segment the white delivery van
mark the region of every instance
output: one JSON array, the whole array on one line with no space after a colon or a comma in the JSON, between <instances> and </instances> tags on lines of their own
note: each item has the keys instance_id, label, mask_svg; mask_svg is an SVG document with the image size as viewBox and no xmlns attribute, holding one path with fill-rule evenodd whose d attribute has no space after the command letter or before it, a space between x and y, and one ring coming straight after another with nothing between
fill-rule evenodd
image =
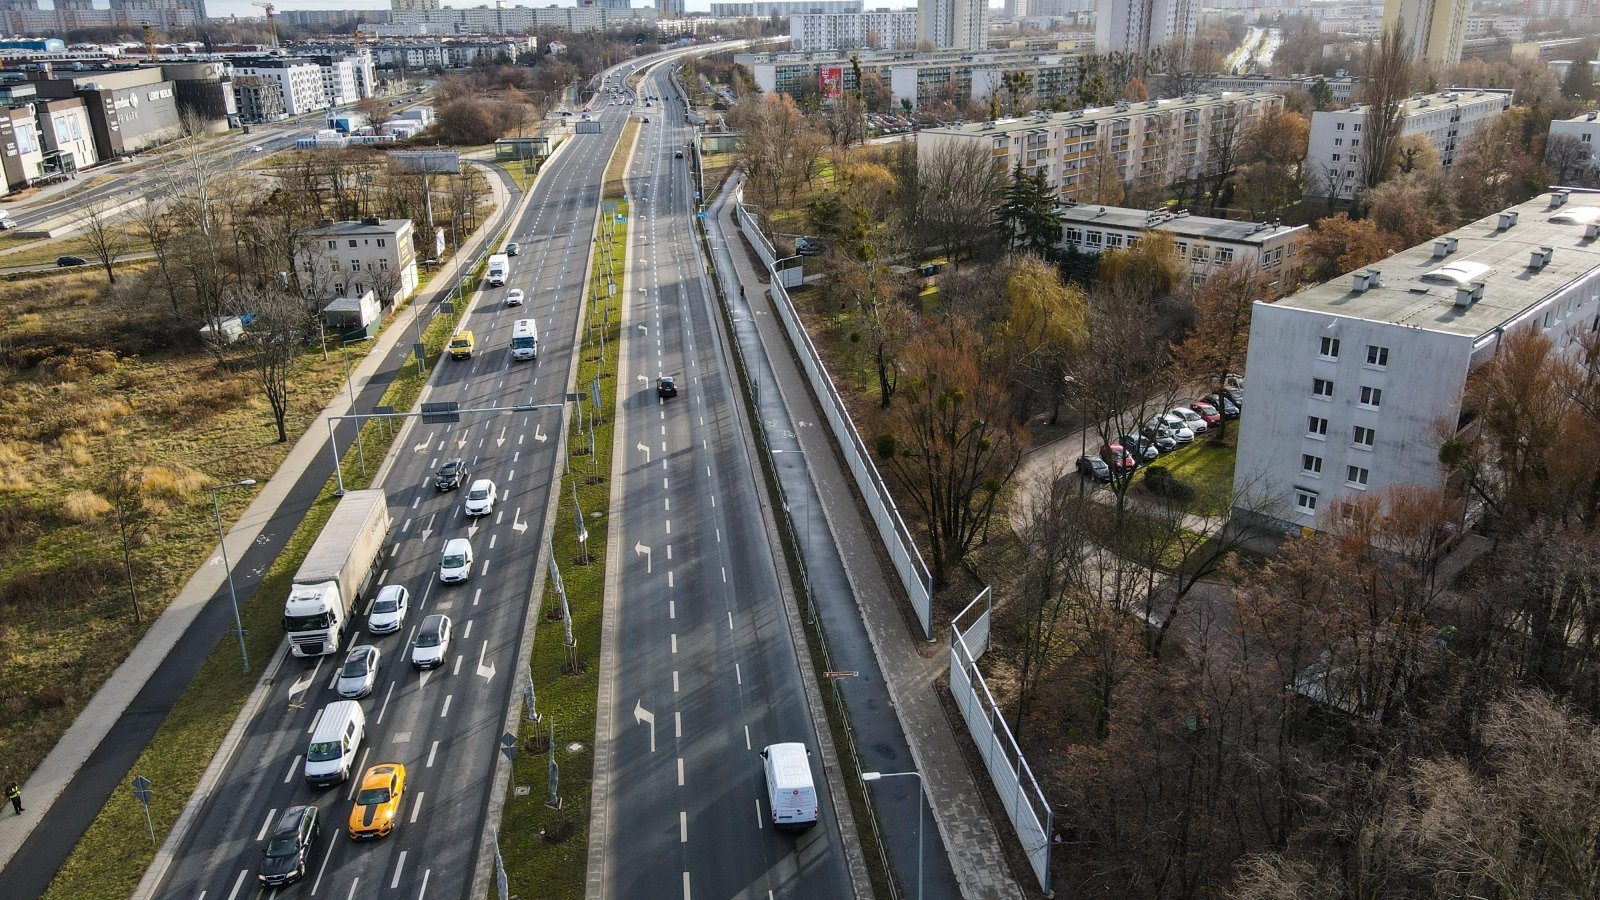
<instances>
[{"instance_id":1,"label":"white delivery van","mask_svg":"<svg viewBox=\"0 0 1600 900\"><path fill-rule=\"evenodd\" d=\"M364 713L359 703L353 700L342 700L331 703L324 707L316 723L306 755L304 774L308 783L320 787L340 783L348 777L356 763L356 755L364 739L365 725Z\"/></svg>"},{"instance_id":2,"label":"white delivery van","mask_svg":"<svg viewBox=\"0 0 1600 900\"><path fill-rule=\"evenodd\" d=\"M505 285L509 277L509 256L504 253L489 255L486 278L489 285L496 287Z\"/></svg>"},{"instance_id":3,"label":"white delivery van","mask_svg":"<svg viewBox=\"0 0 1600 900\"><path fill-rule=\"evenodd\" d=\"M512 356L517 360L536 359L538 348L538 335L535 320L531 319L522 319L514 321L511 343Z\"/></svg>"},{"instance_id":4,"label":"white delivery van","mask_svg":"<svg viewBox=\"0 0 1600 900\"><path fill-rule=\"evenodd\" d=\"M809 751L803 743L789 742L768 745L761 752L772 822L776 828L809 828L817 824L819 813L817 795L809 763Z\"/></svg>"}]
</instances>

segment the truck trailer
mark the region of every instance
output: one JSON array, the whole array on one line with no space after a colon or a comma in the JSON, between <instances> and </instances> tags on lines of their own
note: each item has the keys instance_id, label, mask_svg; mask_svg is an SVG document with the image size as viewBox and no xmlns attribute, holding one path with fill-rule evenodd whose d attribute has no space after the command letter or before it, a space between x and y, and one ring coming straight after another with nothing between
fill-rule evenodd
<instances>
[{"instance_id":1,"label":"truck trailer","mask_svg":"<svg viewBox=\"0 0 1600 900\"><path fill-rule=\"evenodd\" d=\"M356 605L366 593L373 580L391 524L383 490L360 490L348 492L341 500L296 573L285 607L284 623L293 654L302 658L336 653L350 627Z\"/></svg>"}]
</instances>

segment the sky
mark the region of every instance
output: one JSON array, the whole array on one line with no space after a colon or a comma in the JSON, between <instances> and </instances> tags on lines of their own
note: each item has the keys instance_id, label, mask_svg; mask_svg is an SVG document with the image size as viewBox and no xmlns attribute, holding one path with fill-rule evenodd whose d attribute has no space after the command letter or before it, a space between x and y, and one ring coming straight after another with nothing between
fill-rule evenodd
<instances>
[{"instance_id":1,"label":"sky","mask_svg":"<svg viewBox=\"0 0 1600 900\"><path fill-rule=\"evenodd\" d=\"M390 7L388 0L274 0L277 9L385 9ZM251 5L250 0L206 0L207 14L212 17L226 17L232 15L243 17L260 16L261 10ZM505 6L575 6L574 0L508 0ZM866 0L864 7L868 9L915 7L913 0ZM441 0L442 6L462 8L493 5L492 0ZM689 11L708 12L711 0L687 0L686 6ZM634 6L652 5L643 0L630 0Z\"/></svg>"}]
</instances>

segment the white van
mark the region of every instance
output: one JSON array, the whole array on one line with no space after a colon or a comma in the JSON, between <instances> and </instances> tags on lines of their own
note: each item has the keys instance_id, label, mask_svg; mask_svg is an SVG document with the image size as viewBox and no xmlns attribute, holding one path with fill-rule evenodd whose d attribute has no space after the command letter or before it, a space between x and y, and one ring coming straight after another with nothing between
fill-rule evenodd
<instances>
[{"instance_id":1,"label":"white van","mask_svg":"<svg viewBox=\"0 0 1600 900\"><path fill-rule=\"evenodd\" d=\"M322 787L340 783L347 778L355 765L357 752L364 739L365 717L361 706L355 700L342 700L331 703L324 707L314 729L306 755L304 774L307 782L314 786Z\"/></svg>"},{"instance_id":2,"label":"white van","mask_svg":"<svg viewBox=\"0 0 1600 900\"><path fill-rule=\"evenodd\" d=\"M802 743L791 742L768 745L761 752L770 807L772 824L777 828L810 828L817 823L819 815L817 796L809 764L809 750Z\"/></svg>"},{"instance_id":3,"label":"white van","mask_svg":"<svg viewBox=\"0 0 1600 900\"><path fill-rule=\"evenodd\" d=\"M519 319L514 322L511 343L512 357L519 360L536 358L538 349L538 335L535 320L531 319Z\"/></svg>"}]
</instances>

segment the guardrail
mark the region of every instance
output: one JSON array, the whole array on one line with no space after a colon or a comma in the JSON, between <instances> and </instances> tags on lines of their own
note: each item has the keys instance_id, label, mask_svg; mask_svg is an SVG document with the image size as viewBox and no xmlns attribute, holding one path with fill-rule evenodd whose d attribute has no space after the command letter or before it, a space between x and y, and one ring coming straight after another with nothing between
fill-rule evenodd
<instances>
[{"instance_id":1,"label":"guardrail","mask_svg":"<svg viewBox=\"0 0 1600 900\"><path fill-rule=\"evenodd\" d=\"M772 302L797 353L835 438L868 509L921 625L926 639L933 640L931 617L932 577L915 542L834 385L826 367L801 322L781 278L775 249L742 202L742 185L734 190L735 207L741 230L767 268Z\"/></svg>"}]
</instances>

